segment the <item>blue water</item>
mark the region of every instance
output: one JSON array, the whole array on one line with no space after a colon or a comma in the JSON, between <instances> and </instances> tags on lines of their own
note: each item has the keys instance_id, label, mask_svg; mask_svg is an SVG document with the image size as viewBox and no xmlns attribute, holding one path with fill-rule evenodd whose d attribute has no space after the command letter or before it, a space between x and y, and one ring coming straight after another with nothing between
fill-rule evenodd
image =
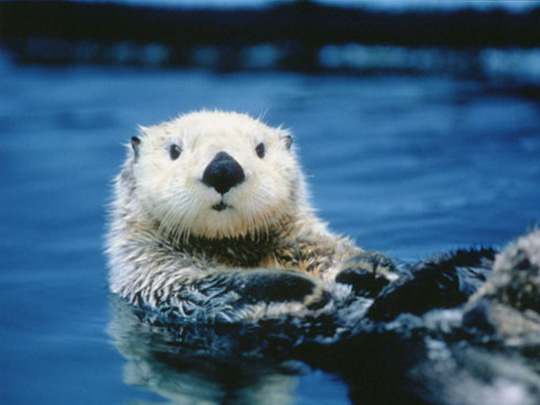
<instances>
[{"instance_id":1,"label":"blue water","mask_svg":"<svg viewBox=\"0 0 540 405\"><path fill-rule=\"evenodd\" d=\"M293 131L320 215L331 224L332 230L353 236L362 247L381 250L409 262L436 252L473 244L501 246L540 221L540 102L508 93L489 92L481 83L436 76L310 76L288 73L215 74L199 70L156 70L82 67L58 68L14 66L4 57L0 58L0 402L4 404L73 404L167 402L165 392L153 389L152 377L136 382L129 370L135 363L124 359L108 329L112 314L106 284L107 273L102 246L110 184L124 157L123 144L135 133L137 124L152 125L184 112L205 107L262 114L270 125L284 125ZM278 403L348 403L348 387L335 376L305 368L296 373L273 373L267 395ZM207 392L222 390L214 381L206 387L204 373L195 382Z\"/></svg>"}]
</instances>

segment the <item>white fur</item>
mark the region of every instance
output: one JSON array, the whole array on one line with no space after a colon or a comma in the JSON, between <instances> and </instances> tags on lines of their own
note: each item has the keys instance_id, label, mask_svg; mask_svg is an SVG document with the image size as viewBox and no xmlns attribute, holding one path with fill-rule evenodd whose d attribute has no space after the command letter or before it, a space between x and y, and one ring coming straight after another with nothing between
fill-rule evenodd
<instances>
[{"instance_id":1,"label":"white fur","mask_svg":"<svg viewBox=\"0 0 540 405\"><path fill-rule=\"evenodd\" d=\"M288 131L270 127L246 115L231 113L202 111L181 116L175 120L156 126L141 129L140 155L134 170L140 200L146 212L159 221L166 232L179 236L232 237L257 234L299 208L303 211L309 210L306 200L304 180L293 148L286 149ZM224 151L232 156L243 168L246 179L223 195L223 201L231 207L220 212L211 208L221 201L221 194L202 182L204 170L217 153ZM169 155L169 148L173 143L181 147L182 153L178 159L172 160ZM255 149L259 143L264 143L267 152L263 158L258 157Z\"/></svg>"},{"instance_id":2,"label":"white fur","mask_svg":"<svg viewBox=\"0 0 540 405\"><path fill-rule=\"evenodd\" d=\"M234 285L239 270L256 269L267 271L296 270L323 280L333 280L344 259L361 251L351 240L329 233L325 223L315 216L307 201L305 182L287 131L279 128L272 128L246 115L234 113L202 111L183 115L169 122L139 130L140 143L135 141L121 172L115 180L115 194L107 243L110 268L110 290L138 305L158 306L161 301L175 301L179 310L201 304L201 294L214 294L216 280L225 285ZM246 178L222 195L203 181L204 172L218 152L225 152L234 158L243 169ZM218 308L209 312L224 315L230 312L224 299L211 301ZM177 159L171 159L170 148L174 143L183 150ZM255 149L262 142L265 146L265 156L259 157ZM214 206L223 202L229 207L218 212Z\"/></svg>"}]
</instances>

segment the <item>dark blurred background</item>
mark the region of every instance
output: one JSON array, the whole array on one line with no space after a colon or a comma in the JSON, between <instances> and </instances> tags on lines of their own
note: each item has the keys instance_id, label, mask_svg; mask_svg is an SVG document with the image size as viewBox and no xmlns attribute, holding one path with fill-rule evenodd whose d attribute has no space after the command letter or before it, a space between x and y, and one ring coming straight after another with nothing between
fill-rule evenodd
<instances>
[{"instance_id":1,"label":"dark blurred background","mask_svg":"<svg viewBox=\"0 0 540 405\"><path fill-rule=\"evenodd\" d=\"M237 374L184 369L178 379L187 383L163 388L168 371L133 358L127 363L111 343L120 344L107 330L110 319L103 242L110 185L124 157L124 145L141 125L153 125L185 112L203 108L233 110L261 116L271 125L283 125L293 131L318 211L334 231L352 236L364 248L382 250L408 263L438 252L471 245L502 246L539 222L540 210L540 8L535 1L216 1L105 1L0 1L0 306L0 402L8 404L63 403L162 403L167 398L175 403L204 400L214 404L234 396L250 403L263 388L249 380L231 383ZM303 368L301 373L273 372L263 396L271 403L350 403L350 387L334 376Z\"/></svg>"},{"instance_id":2,"label":"dark blurred background","mask_svg":"<svg viewBox=\"0 0 540 405\"><path fill-rule=\"evenodd\" d=\"M182 67L207 68L219 72L275 70L311 73L338 73L361 74L376 72L409 74L444 73L498 81L505 79L535 80L532 66L539 64L536 49L540 43L540 9L531 1L381 1L248 1L130 0L113 2L39 1L14 1L0 3L0 31L3 47L10 52L15 62L58 65L75 64L89 64L178 68Z\"/></svg>"}]
</instances>

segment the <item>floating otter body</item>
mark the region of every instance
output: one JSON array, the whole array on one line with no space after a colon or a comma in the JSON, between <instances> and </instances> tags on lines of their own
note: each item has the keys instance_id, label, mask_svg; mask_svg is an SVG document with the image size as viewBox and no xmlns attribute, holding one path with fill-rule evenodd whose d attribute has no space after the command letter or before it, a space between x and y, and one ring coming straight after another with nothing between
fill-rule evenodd
<instances>
[{"instance_id":1,"label":"floating otter body","mask_svg":"<svg viewBox=\"0 0 540 405\"><path fill-rule=\"evenodd\" d=\"M388 403L406 399L421 403L468 404L491 402L496 397L501 403L533 405L540 394L540 379L538 373L540 338L540 230L535 230L500 253L490 249L473 249L449 253L408 266L399 266L379 252L364 252L348 239L332 234L313 212L307 200L305 182L287 131L271 128L245 115L217 112L199 112L150 128L142 128L139 138L134 136L125 165L116 180L112 219L107 241L110 264L110 290L122 298L116 302L116 315L111 328L120 349L129 359L149 365L136 370L163 370L163 358L174 364L186 356L190 364L207 364L193 359L191 350L219 357L258 355L280 359L294 358L341 375L351 388L351 399L364 403ZM141 377L141 381L167 382L178 379L166 369L163 378ZM502 401L508 386L516 396Z\"/></svg>"},{"instance_id":2,"label":"floating otter body","mask_svg":"<svg viewBox=\"0 0 540 405\"><path fill-rule=\"evenodd\" d=\"M395 403L436 403L446 405L471 405L494 402L507 405L535 405L540 394L540 307L538 303L540 260L540 229L522 238L497 255L492 249L464 250L440 255L411 266L395 281L384 287L376 297L350 300L327 311L310 311L307 316L283 312L272 319L261 317L256 322L226 323L190 322L154 311L136 310L124 300L115 300L115 315L110 330L118 348L129 361L126 365L131 384L143 385L172 399L217 394L207 390L209 381L222 392L241 398L254 395L272 399L268 403L292 403L285 398L282 402L262 391L277 381L269 377L283 366L283 378L294 379L298 371L286 368L292 358L338 375L348 384L350 402L366 404ZM223 372L250 381L249 390L223 382ZM281 392L291 386L279 384L271 388ZM358 269L349 269L344 276L351 278Z\"/></svg>"}]
</instances>

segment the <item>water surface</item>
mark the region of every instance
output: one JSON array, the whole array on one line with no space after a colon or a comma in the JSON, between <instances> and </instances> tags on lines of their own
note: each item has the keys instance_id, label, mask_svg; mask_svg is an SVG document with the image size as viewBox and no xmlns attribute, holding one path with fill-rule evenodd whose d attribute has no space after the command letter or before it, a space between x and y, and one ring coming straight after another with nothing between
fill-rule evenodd
<instances>
[{"instance_id":1,"label":"water surface","mask_svg":"<svg viewBox=\"0 0 540 405\"><path fill-rule=\"evenodd\" d=\"M133 367L145 368L145 364L125 360L107 328L113 314L106 285L106 268L102 246L110 184L124 157L124 145L135 132L137 125L152 125L185 112L207 107L262 115L268 124L291 128L310 182L315 206L334 231L350 235L362 246L383 251L409 262L437 252L470 245L503 245L540 220L540 113L539 102L507 93L491 93L481 83L436 76L313 76L290 73L215 74L202 70L165 70L79 67L59 68L13 66L4 57L0 64L0 307L0 402L8 404L62 403L69 404L165 402L166 393L153 389L152 372L142 381L133 378ZM349 403L347 386L338 378L320 371L298 369L294 372L274 369L265 384L237 387L235 393L265 388L265 397L284 403ZM228 379L205 380L209 375L183 370L178 373L215 400L225 390ZM197 400L197 389L190 393Z\"/></svg>"}]
</instances>

